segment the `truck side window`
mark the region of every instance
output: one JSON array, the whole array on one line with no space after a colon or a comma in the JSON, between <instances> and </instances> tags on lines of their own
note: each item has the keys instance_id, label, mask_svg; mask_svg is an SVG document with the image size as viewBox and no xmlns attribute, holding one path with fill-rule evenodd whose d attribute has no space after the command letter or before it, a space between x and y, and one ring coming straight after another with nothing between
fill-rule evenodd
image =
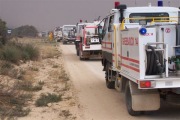
<instances>
[{"instance_id":1,"label":"truck side window","mask_svg":"<svg viewBox=\"0 0 180 120\"><path fill-rule=\"evenodd\" d=\"M109 24L108 31L111 32L113 31L113 28L114 16L111 16L109 22Z\"/></svg>"},{"instance_id":2,"label":"truck side window","mask_svg":"<svg viewBox=\"0 0 180 120\"><path fill-rule=\"evenodd\" d=\"M149 18L155 18L154 19L155 21L160 22L161 20L164 21L164 20L167 21L169 20L168 16L169 18L169 14L165 12L161 12L159 13L131 13L129 17L130 19L131 17L130 22L131 23L139 23L139 19L140 21L143 17L143 19L148 18L150 19L145 20L148 22L151 22L153 20L151 19Z\"/></svg>"},{"instance_id":3,"label":"truck side window","mask_svg":"<svg viewBox=\"0 0 180 120\"><path fill-rule=\"evenodd\" d=\"M108 25L108 18L106 18L104 24L104 26L102 32L102 39L103 39L106 33Z\"/></svg>"},{"instance_id":4,"label":"truck side window","mask_svg":"<svg viewBox=\"0 0 180 120\"><path fill-rule=\"evenodd\" d=\"M178 24L180 24L180 12L178 12Z\"/></svg>"}]
</instances>

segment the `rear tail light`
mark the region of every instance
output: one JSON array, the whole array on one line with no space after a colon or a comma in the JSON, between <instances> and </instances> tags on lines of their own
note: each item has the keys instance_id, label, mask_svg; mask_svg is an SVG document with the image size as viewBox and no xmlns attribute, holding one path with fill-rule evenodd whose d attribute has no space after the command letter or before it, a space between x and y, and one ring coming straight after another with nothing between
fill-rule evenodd
<instances>
[{"instance_id":1,"label":"rear tail light","mask_svg":"<svg viewBox=\"0 0 180 120\"><path fill-rule=\"evenodd\" d=\"M140 81L140 88L154 88L156 85L154 81Z\"/></svg>"}]
</instances>

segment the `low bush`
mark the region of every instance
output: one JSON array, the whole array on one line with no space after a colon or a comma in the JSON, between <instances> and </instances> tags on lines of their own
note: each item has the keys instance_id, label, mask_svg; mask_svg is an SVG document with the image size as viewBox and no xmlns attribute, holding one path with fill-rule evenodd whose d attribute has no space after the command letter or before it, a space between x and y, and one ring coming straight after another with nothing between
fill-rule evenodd
<instances>
[{"instance_id":1,"label":"low bush","mask_svg":"<svg viewBox=\"0 0 180 120\"><path fill-rule=\"evenodd\" d=\"M50 94L49 92L47 95L43 94L41 95L39 99L38 98L35 104L37 107L46 106L49 104L47 103L52 103L61 101L62 99L62 95Z\"/></svg>"},{"instance_id":2,"label":"low bush","mask_svg":"<svg viewBox=\"0 0 180 120\"><path fill-rule=\"evenodd\" d=\"M19 82L17 86L18 88L18 89L26 91L33 91L31 92L35 91L39 91L42 90L43 85L32 85L32 82L28 81L21 81L23 82Z\"/></svg>"},{"instance_id":3,"label":"low bush","mask_svg":"<svg viewBox=\"0 0 180 120\"><path fill-rule=\"evenodd\" d=\"M30 44L24 44L12 42L11 42L7 44L6 45L1 47L0 52L0 59L3 60L11 62L16 64L21 60L25 61L30 60L37 60L40 54L39 51L39 49Z\"/></svg>"},{"instance_id":4,"label":"low bush","mask_svg":"<svg viewBox=\"0 0 180 120\"><path fill-rule=\"evenodd\" d=\"M24 54L23 58L29 60L37 60L39 56L39 50L37 48L30 44L26 44L23 48L22 50L23 52L23 56Z\"/></svg>"},{"instance_id":5,"label":"low bush","mask_svg":"<svg viewBox=\"0 0 180 120\"><path fill-rule=\"evenodd\" d=\"M3 45L1 52L0 51L0 56L1 60L3 60L14 63L18 63L19 60L21 60L21 50L19 49L15 46L13 46L5 45L4 47Z\"/></svg>"}]
</instances>

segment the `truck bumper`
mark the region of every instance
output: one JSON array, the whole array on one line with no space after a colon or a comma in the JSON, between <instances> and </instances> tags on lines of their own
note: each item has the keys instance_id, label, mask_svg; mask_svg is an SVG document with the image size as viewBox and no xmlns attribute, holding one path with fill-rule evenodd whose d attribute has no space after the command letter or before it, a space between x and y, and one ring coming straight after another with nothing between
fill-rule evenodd
<instances>
[{"instance_id":1,"label":"truck bumper","mask_svg":"<svg viewBox=\"0 0 180 120\"><path fill-rule=\"evenodd\" d=\"M100 50L91 50L89 51L87 50L82 52L82 56L80 57L85 58L97 58L101 59L102 57L102 51Z\"/></svg>"}]
</instances>

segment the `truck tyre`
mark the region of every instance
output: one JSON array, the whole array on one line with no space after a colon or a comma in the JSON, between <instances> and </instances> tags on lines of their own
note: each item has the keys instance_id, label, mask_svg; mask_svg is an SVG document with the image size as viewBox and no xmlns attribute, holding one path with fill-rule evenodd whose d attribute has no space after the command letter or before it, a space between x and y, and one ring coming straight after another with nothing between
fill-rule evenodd
<instances>
[{"instance_id":1,"label":"truck tyre","mask_svg":"<svg viewBox=\"0 0 180 120\"><path fill-rule=\"evenodd\" d=\"M64 42L63 40L63 44L66 44L65 40Z\"/></svg>"},{"instance_id":2,"label":"truck tyre","mask_svg":"<svg viewBox=\"0 0 180 120\"><path fill-rule=\"evenodd\" d=\"M79 51L77 49L76 52L77 56L79 56Z\"/></svg>"},{"instance_id":3,"label":"truck tyre","mask_svg":"<svg viewBox=\"0 0 180 120\"><path fill-rule=\"evenodd\" d=\"M110 70L109 69L109 65L110 67L109 62L106 67L105 75L106 83L107 88L112 89L116 88L115 87L115 81L110 81L109 78L108 73Z\"/></svg>"},{"instance_id":4,"label":"truck tyre","mask_svg":"<svg viewBox=\"0 0 180 120\"><path fill-rule=\"evenodd\" d=\"M82 60L84 59L81 57L81 52L82 51L78 50L79 55L79 59Z\"/></svg>"},{"instance_id":5,"label":"truck tyre","mask_svg":"<svg viewBox=\"0 0 180 120\"><path fill-rule=\"evenodd\" d=\"M79 48L77 48L76 51L77 56L79 56Z\"/></svg>"},{"instance_id":6,"label":"truck tyre","mask_svg":"<svg viewBox=\"0 0 180 120\"><path fill-rule=\"evenodd\" d=\"M129 82L127 82L125 88L125 97L126 105L128 113L132 116L137 116L141 114L141 111L134 111L132 108L132 98L129 85Z\"/></svg>"}]
</instances>

